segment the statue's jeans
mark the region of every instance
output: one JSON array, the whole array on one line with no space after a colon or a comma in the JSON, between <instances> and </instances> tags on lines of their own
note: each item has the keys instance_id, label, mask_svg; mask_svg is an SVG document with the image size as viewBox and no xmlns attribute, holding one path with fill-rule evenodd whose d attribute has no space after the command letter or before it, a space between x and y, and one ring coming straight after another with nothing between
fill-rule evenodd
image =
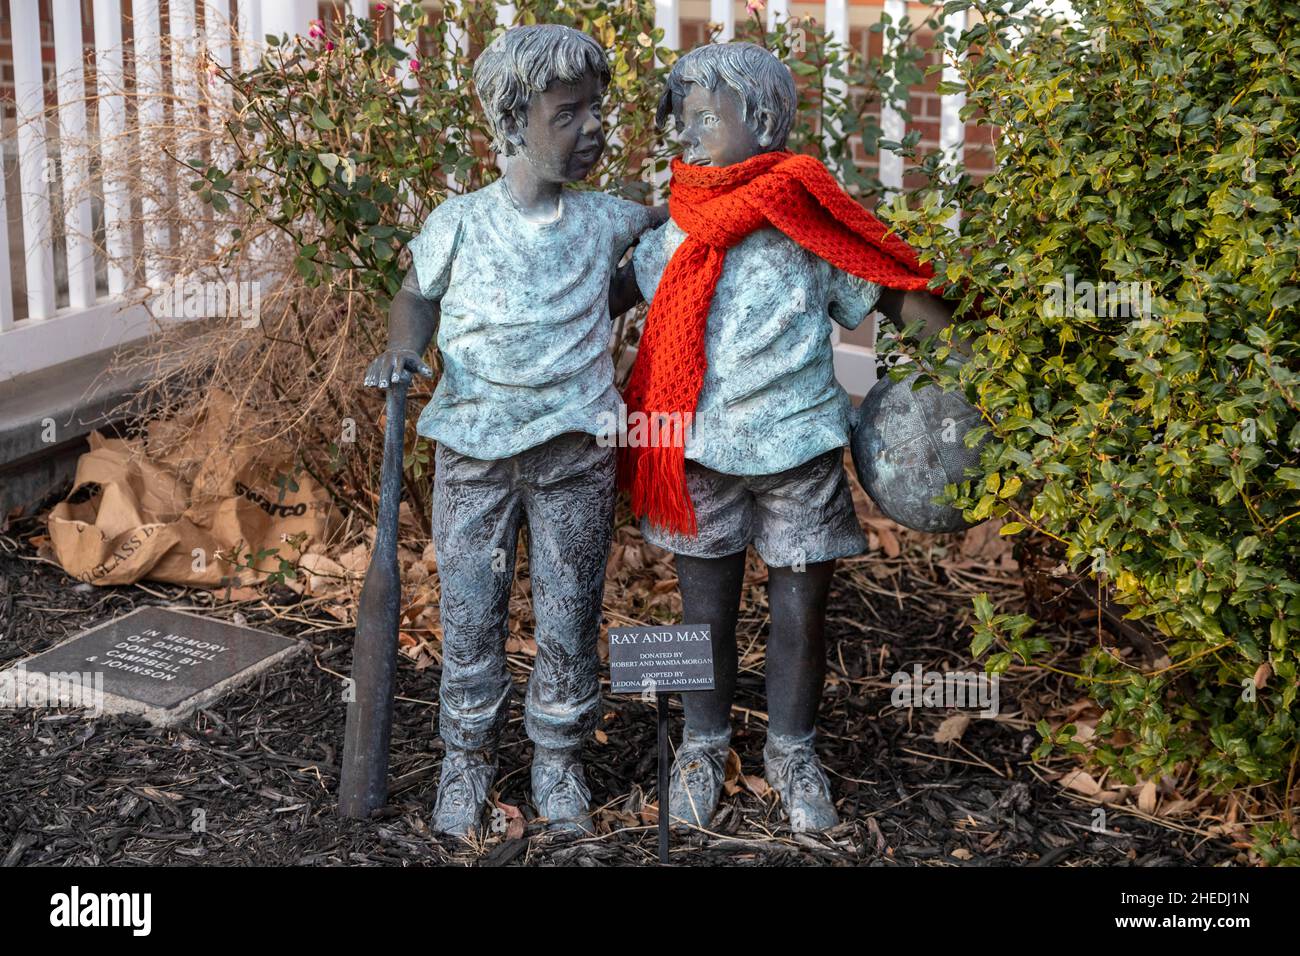
<instances>
[{"instance_id":1,"label":"statue's jeans","mask_svg":"<svg viewBox=\"0 0 1300 956\"><path fill-rule=\"evenodd\" d=\"M605 571L611 541L615 491L615 448L599 446L593 436L569 431L516 455L498 460L475 459L440 444L436 450L432 532L439 570L444 653L439 728L446 745L468 749L494 748L505 713L511 684L504 655L519 530L527 523L529 569L536 629L537 655L527 691L524 723L528 736L539 745L558 749L579 746L593 731L599 716L599 662L596 648Z\"/></svg>"}]
</instances>

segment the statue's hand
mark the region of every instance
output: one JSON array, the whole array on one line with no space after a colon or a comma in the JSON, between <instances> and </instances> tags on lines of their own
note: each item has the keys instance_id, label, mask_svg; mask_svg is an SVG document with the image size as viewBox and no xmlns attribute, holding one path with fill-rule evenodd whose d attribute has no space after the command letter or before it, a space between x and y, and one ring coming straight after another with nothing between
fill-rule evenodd
<instances>
[{"instance_id":1,"label":"statue's hand","mask_svg":"<svg viewBox=\"0 0 1300 956\"><path fill-rule=\"evenodd\" d=\"M369 387L386 388L392 383L402 382L408 384L412 381L413 374L419 374L432 379L434 372L415 351L407 349L389 349L377 357L368 367L363 383Z\"/></svg>"}]
</instances>

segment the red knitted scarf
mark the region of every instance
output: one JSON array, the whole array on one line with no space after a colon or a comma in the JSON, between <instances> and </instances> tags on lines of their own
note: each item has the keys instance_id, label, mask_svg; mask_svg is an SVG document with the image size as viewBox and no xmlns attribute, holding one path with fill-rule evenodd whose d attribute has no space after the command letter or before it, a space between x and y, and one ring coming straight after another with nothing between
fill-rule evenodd
<instances>
[{"instance_id":1,"label":"red knitted scarf","mask_svg":"<svg viewBox=\"0 0 1300 956\"><path fill-rule=\"evenodd\" d=\"M819 161L810 156L781 151L761 154L727 167L699 167L673 160L669 204L671 217L687 235L665 267L651 306L624 398L630 423L638 412L644 425L636 448L625 443L619 453L619 485L630 493L633 513L645 516L652 525L689 535L697 534L695 513L685 482L685 430L692 423L706 369L705 330L712 300L727 250L758 228L772 226L804 248L843 271L888 288L911 291L926 289L934 270L918 261L913 249L847 194Z\"/></svg>"}]
</instances>

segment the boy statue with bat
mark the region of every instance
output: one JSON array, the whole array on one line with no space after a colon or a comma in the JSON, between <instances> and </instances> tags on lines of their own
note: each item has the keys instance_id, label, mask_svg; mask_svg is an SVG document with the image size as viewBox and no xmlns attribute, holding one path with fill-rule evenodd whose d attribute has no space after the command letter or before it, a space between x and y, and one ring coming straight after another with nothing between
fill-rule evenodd
<instances>
[{"instance_id":1,"label":"boy statue with bat","mask_svg":"<svg viewBox=\"0 0 1300 956\"><path fill-rule=\"evenodd\" d=\"M439 564L444 654L438 727L446 747L433 817L436 831L463 836L478 829L497 770L496 748L511 686L504 650L518 533L527 522L537 655L526 694L525 728L536 747L531 770L534 805L554 828L590 831L589 794L580 757L581 744L595 729L599 703L597 636L615 497L615 450L596 438L602 419L619 408L610 348L610 310L627 308L625 284L615 280L616 264L641 233L665 218L663 212L597 192L563 188L588 176L604 151L601 104L610 75L605 52L592 38L565 26L539 25L510 28L486 49L474 65L475 88L508 168L500 179L477 191L448 198L433 210L410 245L413 265L390 312L389 348L369 367L367 383L383 388L431 371L422 358L436 327L443 374L417 425L420 434L436 442L432 535Z\"/></svg>"},{"instance_id":2,"label":"boy statue with bat","mask_svg":"<svg viewBox=\"0 0 1300 956\"><path fill-rule=\"evenodd\" d=\"M926 290L933 271L840 187L818 160L784 150L797 105L792 72L771 53L747 42L702 46L676 60L658 110L659 124L674 116L685 153L672 163L670 222L643 237L633 256L636 278L651 307L625 396L628 416L666 424L646 442L620 450L620 475L648 540L675 553L686 623L710 625L715 646L715 691L684 694L685 730L670 777L669 812L673 820L706 827L717 806L724 778L737 666L735 634L747 547L752 543L767 565L771 622L766 653L768 732L764 754L767 780L779 794L795 830L827 829L839 822L829 783L814 749L815 724L825 673L824 617L836 559L861 553L866 547L841 461L850 437L851 402L834 377L830 321L852 329L875 309L901 325L918 320L931 333L949 323L951 310Z\"/></svg>"}]
</instances>

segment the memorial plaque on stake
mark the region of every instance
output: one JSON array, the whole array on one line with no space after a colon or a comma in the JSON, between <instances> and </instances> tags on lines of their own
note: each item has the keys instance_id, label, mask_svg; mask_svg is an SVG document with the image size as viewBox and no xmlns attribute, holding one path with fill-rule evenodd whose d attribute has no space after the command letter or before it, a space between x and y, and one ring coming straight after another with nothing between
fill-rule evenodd
<instances>
[{"instance_id":1,"label":"memorial plaque on stake","mask_svg":"<svg viewBox=\"0 0 1300 956\"><path fill-rule=\"evenodd\" d=\"M670 692L710 691L714 689L714 662L709 625L682 624L677 626L610 628L608 634L611 688L614 693L654 693L657 710L658 788L658 837L659 863L666 865L669 861L669 824L668 801L669 782L668 697Z\"/></svg>"},{"instance_id":2,"label":"memorial plaque on stake","mask_svg":"<svg viewBox=\"0 0 1300 956\"><path fill-rule=\"evenodd\" d=\"M612 693L639 693L645 690L657 692L706 691L714 689L714 665L710 631L708 625L680 625L655 627L610 628L608 634Z\"/></svg>"},{"instance_id":3,"label":"memorial plaque on stake","mask_svg":"<svg viewBox=\"0 0 1300 956\"><path fill-rule=\"evenodd\" d=\"M65 685L74 677L102 689L102 712L140 714L156 725L167 725L180 720L275 663L307 647L303 642L209 617L157 607L146 607L92 628L66 642L16 665L22 686L10 674L8 693L24 693L37 685Z\"/></svg>"}]
</instances>

